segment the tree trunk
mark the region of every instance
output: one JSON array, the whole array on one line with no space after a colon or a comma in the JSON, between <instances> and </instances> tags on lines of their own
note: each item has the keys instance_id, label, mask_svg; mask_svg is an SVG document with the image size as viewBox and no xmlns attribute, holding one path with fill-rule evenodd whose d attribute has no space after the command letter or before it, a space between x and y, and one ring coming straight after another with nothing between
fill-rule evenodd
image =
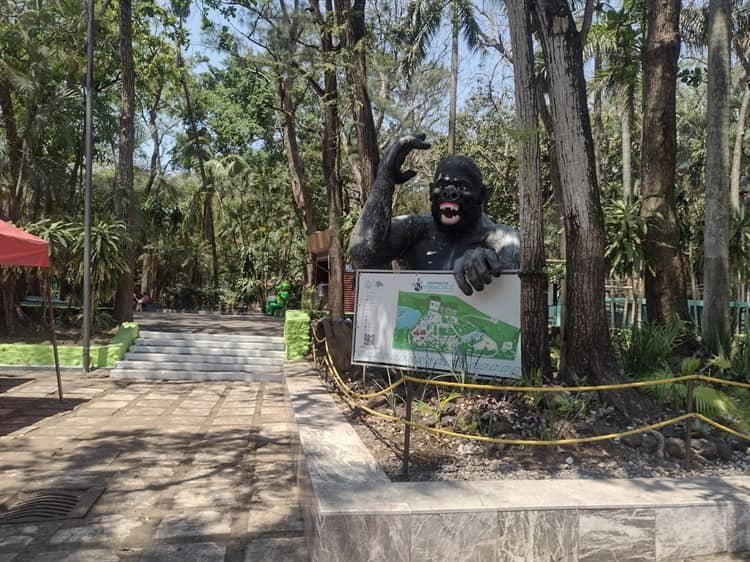
<instances>
[{"instance_id":1,"label":"tree trunk","mask_svg":"<svg viewBox=\"0 0 750 562\"><path fill-rule=\"evenodd\" d=\"M156 179L161 173L161 169L160 148L162 139L159 130L157 122L158 114L163 86L160 84L155 92L153 104L149 108L148 125L153 147L150 161L149 172L149 177L144 188L144 197L148 198L151 190Z\"/></svg>"},{"instance_id":2,"label":"tree trunk","mask_svg":"<svg viewBox=\"0 0 750 562\"><path fill-rule=\"evenodd\" d=\"M15 189L21 175L22 157L21 151L22 143L18 135L16 115L10 90L6 81L0 78L0 110L2 110L3 122L10 175L8 199L7 204L3 204L0 198L0 218L16 221L19 217L11 216L13 208L20 208L19 204L13 200L16 195Z\"/></svg>"},{"instance_id":3,"label":"tree trunk","mask_svg":"<svg viewBox=\"0 0 750 562\"><path fill-rule=\"evenodd\" d=\"M735 214L740 212L740 185L742 165L743 147L745 136L746 120L748 109L750 105L750 76L745 76L743 96L737 122L736 133L732 163L730 186L730 197L732 210Z\"/></svg>"},{"instance_id":4,"label":"tree trunk","mask_svg":"<svg viewBox=\"0 0 750 562\"><path fill-rule=\"evenodd\" d=\"M707 123L704 251L704 279L703 338L710 350L717 352L720 346L727 350L730 327L728 308L729 294L729 258L728 254L730 206L729 195L729 120L731 9L731 2L727 0L711 0L709 4Z\"/></svg>"},{"instance_id":5,"label":"tree trunk","mask_svg":"<svg viewBox=\"0 0 750 562\"><path fill-rule=\"evenodd\" d=\"M601 89L597 89L594 93L593 110L593 131L595 163L595 168L597 181L600 186L604 185L601 157L601 147L604 135L604 130L602 116L602 94ZM596 46L594 57L594 74L595 76L601 71L601 54L598 46Z\"/></svg>"},{"instance_id":6,"label":"tree trunk","mask_svg":"<svg viewBox=\"0 0 750 562\"><path fill-rule=\"evenodd\" d=\"M117 200L121 202L121 216L126 224L127 232L125 239L124 256L127 268L119 278L114 307L114 316L119 323L133 320L133 305L136 231L135 224L135 200L133 168L133 155L135 140L135 76L132 46L132 7L131 0L119 0L119 23L122 91L121 92L118 171L119 193Z\"/></svg>"},{"instance_id":7,"label":"tree trunk","mask_svg":"<svg viewBox=\"0 0 750 562\"><path fill-rule=\"evenodd\" d=\"M218 260L214 227L213 210L212 202L214 193L214 189L209 183L205 170L203 153L194 114L190 92L187 80L185 67L181 52L181 45L178 43L177 62L187 110L190 134L194 143L201 181L201 190L203 194L202 217L202 228L204 241L208 244L211 254L212 267L211 272L211 284L214 288L218 288ZM179 27L182 28L183 22L181 17Z\"/></svg>"},{"instance_id":8,"label":"tree trunk","mask_svg":"<svg viewBox=\"0 0 750 562\"><path fill-rule=\"evenodd\" d=\"M335 63L335 48L333 43L332 20L333 9L332 0L325 0L327 21L321 14L318 5L318 0L314 0L311 5L318 18L321 37L321 47L323 58L326 62L324 73L324 86L322 100L324 113L322 139L322 159L323 175L327 190L329 227L330 237L329 260L328 309L333 322L344 319L343 300L343 251L340 230L341 213L343 208L341 179L339 165L339 137L340 123L338 109L338 87Z\"/></svg>"},{"instance_id":9,"label":"tree trunk","mask_svg":"<svg viewBox=\"0 0 750 562\"><path fill-rule=\"evenodd\" d=\"M508 0L506 4L509 20L514 58L514 73L517 128L525 133L519 136L518 144L520 208L521 262L520 267L521 283L521 323L522 369L526 377L537 371L549 376L551 372L548 339L548 316L547 297L548 279L544 269L545 264L543 214L538 131L538 120L532 39L530 25L529 0Z\"/></svg>"},{"instance_id":10,"label":"tree trunk","mask_svg":"<svg viewBox=\"0 0 750 562\"><path fill-rule=\"evenodd\" d=\"M454 155L456 148L456 130L457 108L457 93L458 71L459 63L458 59L459 43L459 29L457 0L451 0L451 28L452 32L451 51L451 66L449 112L448 132L447 147L448 155Z\"/></svg>"},{"instance_id":11,"label":"tree trunk","mask_svg":"<svg viewBox=\"0 0 750 562\"><path fill-rule=\"evenodd\" d=\"M646 238L643 242L643 250L648 266L645 270L645 292L648 320L652 322L689 321L686 283L675 197L676 157L676 82L680 44L679 30L680 0L656 0L648 3L647 37L644 53L644 84L641 171L643 200L641 214L649 222Z\"/></svg>"},{"instance_id":12,"label":"tree trunk","mask_svg":"<svg viewBox=\"0 0 750 562\"><path fill-rule=\"evenodd\" d=\"M566 235L566 286L567 308L564 336L561 347L561 362L560 373L563 380L570 383L573 375L588 376L594 384L606 384L618 381L616 362L607 327L605 296L604 225L596 179L592 136L587 105L580 38L567 2L563 0L534 0L532 4L549 79L550 107L561 177L563 210ZM610 397L623 411L625 406L617 396Z\"/></svg>"},{"instance_id":13,"label":"tree trunk","mask_svg":"<svg viewBox=\"0 0 750 562\"><path fill-rule=\"evenodd\" d=\"M300 155L297 139L295 116L295 108L291 96L295 76L289 71L277 79L277 95L281 109L279 116L287 161L290 173L293 196L296 204L296 208L307 236L313 234L316 230L316 224L311 191L307 179L304 164ZM313 283L314 276L314 265L313 256L308 252L306 260L306 278L308 285Z\"/></svg>"},{"instance_id":14,"label":"tree trunk","mask_svg":"<svg viewBox=\"0 0 750 562\"><path fill-rule=\"evenodd\" d=\"M360 203L364 203L372 187L379 162L377 137L367 83L365 28L365 0L354 0L353 6L350 0L339 0L338 12L343 20L346 55L346 72L357 140L358 155L361 178L361 192Z\"/></svg>"},{"instance_id":15,"label":"tree trunk","mask_svg":"<svg viewBox=\"0 0 750 562\"><path fill-rule=\"evenodd\" d=\"M622 145L621 149L622 155L622 190L623 198L626 202L631 199L633 195L632 166L632 135L631 130L632 112L627 102L624 101L621 116L621 141Z\"/></svg>"}]
</instances>

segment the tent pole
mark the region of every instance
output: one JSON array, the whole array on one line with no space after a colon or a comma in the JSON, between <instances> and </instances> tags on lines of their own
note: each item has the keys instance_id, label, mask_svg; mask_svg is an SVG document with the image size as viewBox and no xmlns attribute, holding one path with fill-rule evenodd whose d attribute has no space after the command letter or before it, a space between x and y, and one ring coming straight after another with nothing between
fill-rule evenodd
<instances>
[{"instance_id":1,"label":"tent pole","mask_svg":"<svg viewBox=\"0 0 750 562\"><path fill-rule=\"evenodd\" d=\"M59 400L63 401L63 394L60 368L58 352L56 340L56 330L55 325L54 310L52 306L51 295L51 282L49 270L47 269L45 273L46 294L50 325L52 343L57 382Z\"/></svg>"}]
</instances>

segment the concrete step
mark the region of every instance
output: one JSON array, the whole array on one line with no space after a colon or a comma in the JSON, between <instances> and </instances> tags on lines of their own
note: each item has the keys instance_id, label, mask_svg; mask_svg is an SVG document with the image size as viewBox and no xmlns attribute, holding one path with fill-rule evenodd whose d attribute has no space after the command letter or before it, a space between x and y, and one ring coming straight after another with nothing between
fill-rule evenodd
<instances>
[{"instance_id":1,"label":"concrete step","mask_svg":"<svg viewBox=\"0 0 750 562\"><path fill-rule=\"evenodd\" d=\"M165 363L178 363L183 364L194 363L246 365L251 367L255 365L279 365L283 362L284 356L283 352L266 352L262 355L250 356L246 354L231 355L219 354L200 354L196 352L190 353L161 353L128 351L123 358L128 361L136 361L149 362L155 365Z\"/></svg>"},{"instance_id":2,"label":"concrete step","mask_svg":"<svg viewBox=\"0 0 750 562\"><path fill-rule=\"evenodd\" d=\"M120 380L153 381L169 380L174 381L192 381L196 382L207 381L243 381L247 382L276 381L281 382L283 378L281 371L272 369L262 372L208 371L210 372L196 371L153 369L142 370L138 369L128 369L114 368L109 375L114 379Z\"/></svg>"},{"instance_id":3,"label":"concrete step","mask_svg":"<svg viewBox=\"0 0 750 562\"><path fill-rule=\"evenodd\" d=\"M179 348L209 349L230 350L236 349L245 350L260 350L277 351L285 349L283 343L273 341L261 342L249 342L208 340L156 339L139 337L134 340L133 345L142 345Z\"/></svg>"},{"instance_id":4,"label":"concrete step","mask_svg":"<svg viewBox=\"0 0 750 562\"><path fill-rule=\"evenodd\" d=\"M283 337L279 335L252 335L230 334L193 333L173 332L161 332L144 330L139 332L139 337L151 340L182 340L194 342L194 341L231 342L258 343L272 343L283 344Z\"/></svg>"},{"instance_id":5,"label":"concrete step","mask_svg":"<svg viewBox=\"0 0 750 562\"><path fill-rule=\"evenodd\" d=\"M241 364L221 364L197 362L160 362L122 360L117 362L116 368L124 369L145 370L152 369L174 371L206 371L210 372L214 371L231 372L253 372L273 370L280 370L284 367L280 361L270 365L266 364L247 365Z\"/></svg>"},{"instance_id":6,"label":"concrete step","mask_svg":"<svg viewBox=\"0 0 750 562\"><path fill-rule=\"evenodd\" d=\"M165 354L183 356L213 356L242 357L251 358L255 357L284 358L284 354L283 347L270 349L257 348L218 348L179 346L171 346L151 345L147 343L145 345L141 344L135 344L130 347L128 351L135 353L148 353Z\"/></svg>"}]
</instances>

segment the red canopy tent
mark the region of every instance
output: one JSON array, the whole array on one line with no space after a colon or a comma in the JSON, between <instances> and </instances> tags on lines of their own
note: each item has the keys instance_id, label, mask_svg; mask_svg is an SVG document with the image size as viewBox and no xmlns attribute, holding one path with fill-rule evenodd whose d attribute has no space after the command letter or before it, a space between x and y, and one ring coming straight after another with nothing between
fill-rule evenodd
<instances>
[{"instance_id":1,"label":"red canopy tent","mask_svg":"<svg viewBox=\"0 0 750 562\"><path fill-rule=\"evenodd\" d=\"M0 219L0 265L49 268L49 245L47 241L24 231ZM49 311L53 350L58 386L58 394L62 401L62 389L58 354L57 351L54 320L54 314L51 304L51 295L48 268L45 273L47 305Z\"/></svg>"},{"instance_id":2,"label":"red canopy tent","mask_svg":"<svg viewBox=\"0 0 750 562\"><path fill-rule=\"evenodd\" d=\"M49 261L48 242L36 236L30 234L0 219L0 264L8 265L38 267L49 267Z\"/></svg>"}]
</instances>

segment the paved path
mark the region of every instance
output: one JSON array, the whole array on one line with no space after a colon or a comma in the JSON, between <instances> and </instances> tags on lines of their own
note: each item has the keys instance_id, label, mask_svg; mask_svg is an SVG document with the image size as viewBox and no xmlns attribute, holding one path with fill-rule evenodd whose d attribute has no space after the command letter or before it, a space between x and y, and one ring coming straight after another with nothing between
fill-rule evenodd
<instances>
[{"instance_id":1,"label":"paved path","mask_svg":"<svg viewBox=\"0 0 750 562\"><path fill-rule=\"evenodd\" d=\"M85 518L32 524L0 525L0 562L39 561L160 561L286 561L308 560L296 484L295 428L283 383L261 382L141 383L114 383L103 370L88 374L66 371L63 375L65 402L57 402L54 371L2 370L0 379L0 499L12 499L19 491L47 488L73 488L104 487L104 492ZM182 315L190 330L220 331L226 321L187 316ZM267 324L263 318L245 324L260 333L281 329L279 323ZM243 320L229 318L230 330L241 330Z\"/></svg>"}]
</instances>

